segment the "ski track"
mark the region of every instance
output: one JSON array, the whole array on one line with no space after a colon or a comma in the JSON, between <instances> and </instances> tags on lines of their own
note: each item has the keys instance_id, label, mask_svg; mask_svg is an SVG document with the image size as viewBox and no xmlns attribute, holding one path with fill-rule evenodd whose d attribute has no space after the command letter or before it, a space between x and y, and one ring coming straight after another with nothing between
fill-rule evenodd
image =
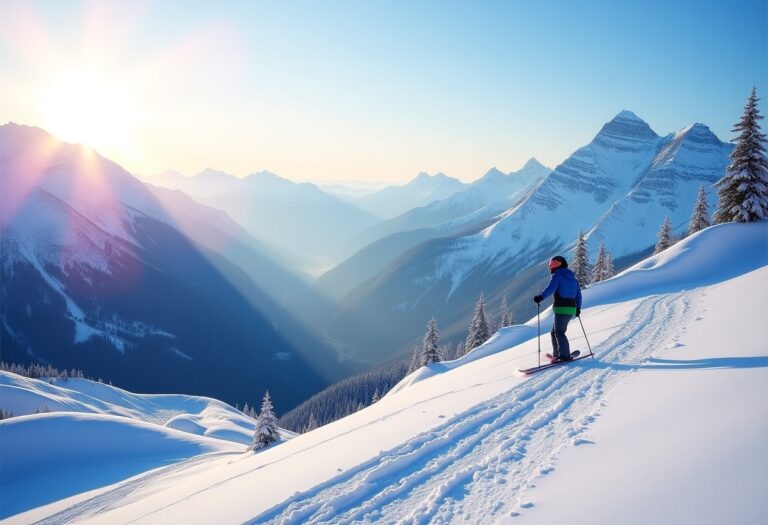
<instances>
[{"instance_id":1,"label":"ski track","mask_svg":"<svg viewBox=\"0 0 768 525\"><path fill-rule=\"evenodd\" d=\"M597 357L536 374L497 397L472 408L434 429L416 436L404 443L308 491L296 495L251 519L249 524L317 524L386 523L419 524L456 522L477 523L520 514L534 505L525 498L537 478L554 470L557 457L562 447L590 444L588 429L604 405L606 392L651 357L655 351L668 345L691 318L691 297L687 291L672 295L652 296L641 300L624 323L594 349Z\"/></svg>"},{"instance_id":2,"label":"ski track","mask_svg":"<svg viewBox=\"0 0 768 525\"><path fill-rule=\"evenodd\" d=\"M59 512L33 523L35 525L49 525L69 523L85 519L121 506L124 498L157 480L179 473L198 465L229 454L225 452L215 452L198 456L162 467L157 468L147 473L138 475L119 484L115 487L105 492L64 509Z\"/></svg>"},{"instance_id":3,"label":"ski track","mask_svg":"<svg viewBox=\"0 0 768 525\"><path fill-rule=\"evenodd\" d=\"M401 445L378 455L305 492L300 492L246 522L250 524L342 524L359 523L416 524L459 522L471 523L518 515L534 505L525 498L537 478L554 470L559 451L564 447L591 443L587 431L605 404L605 393L650 357L654 351L668 345L691 317L689 291L671 295L651 296L641 300L624 323L616 327L613 333L593 349L597 357L535 374L496 397L472 407L430 431L414 436ZM214 459L222 454L208 454L154 470L124 482L109 490L65 509L36 523L47 525L83 520L122 506L124 499L154 482Z\"/></svg>"}]
</instances>

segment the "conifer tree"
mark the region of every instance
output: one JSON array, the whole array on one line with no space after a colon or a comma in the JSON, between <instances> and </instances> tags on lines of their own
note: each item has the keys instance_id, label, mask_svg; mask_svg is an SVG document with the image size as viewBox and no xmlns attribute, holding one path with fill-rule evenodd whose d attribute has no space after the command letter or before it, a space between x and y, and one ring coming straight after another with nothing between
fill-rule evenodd
<instances>
[{"instance_id":1,"label":"conifer tree","mask_svg":"<svg viewBox=\"0 0 768 525\"><path fill-rule=\"evenodd\" d=\"M514 320L512 316L507 302L506 295L504 295L502 299L500 310L500 326L501 328L514 325Z\"/></svg>"},{"instance_id":2,"label":"conifer tree","mask_svg":"<svg viewBox=\"0 0 768 525\"><path fill-rule=\"evenodd\" d=\"M423 365L421 357L422 355L422 351L421 347L416 346L413 351L411 358L408 369L408 374L412 373L422 367Z\"/></svg>"},{"instance_id":3,"label":"conifer tree","mask_svg":"<svg viewBox=\"0 0 768 525\"><path fill-rule=\"evenodd\" d=\"M380 400L380 394L378 388L377 388L374 393L372 399L372 404L374 404Z\"/></svg>"},{"instance_id":4,"label":"conifer tree","mask_svg":"<svg viewBox=\"0 0 768 525\"><path fill-rule=\"evenodd\" d=\"M608 269L609 263L608 258L609 256L605 248L604 243L601 243L593 268L591 282L596 283L604 280L609 277L608 273L609 273Z\"/></svg>"},{"instance_id":5,"label":"conifer tree","mask_svg":"<svg viewBox=\"0 0 768 525\"><path fill-rule=\"evenodd\" d=\"M490 338L490 331L485 311L485 300L482 291L475 307L472 320L468 329L468 335L465 344L465 353L481 345Z\"/></svg>"},{"instance_id":6,"label":"conifer tree","mask_svg":"<svg viewBox=\"0 0 768 525\"><path fill-rule=\"evenodd\" d=\"M313 412L311 412L306 426L304 430L304 433L311 431L315 429L319 426Z\"/></svg>"},{"instance_id":7,"label":"conifer tree","mask_svg":"<svg viewBox=\"0 0 768 525\"><path fill-rule=\"evenodd\" d=\"M583 288L590 284L590 271L587 252L586 240L582 229L580 232L574 252L571 268L575 275L581 287Z\"/></svg>"},{"instance_id":8,"label":"conifer tree","mask_svg":"<svg viewBox=\"0 0 768 525\"><path fill-rule=\"evenodd\" d=\"M609 253L607 253L606 275L606 280L614 276L615 272L612 255Z\"/></svg>"},{"instance_id":9,"label":"conifer tree","mask_svg":"<svg viewBox=\"0 0 768 525\"><path fill-rule=\"evenodd\" d=\"M654 251L654 255L659 253L671 246L673 244L672 239L672 232L670 223L668 215L666 216L663 224L658 234L658 241Z\"/></svg>"},{"instance_id":10,"label":"conifer tree","mask_svg":"<svg viewBox=\"0 0 768 525\"><path fill-rule=\"evenodd\" d=\"M264 396L260 412L257 419L253 442L250 448L252 450L258 450L265 447L279 439L279 432L277 424L277 419L273 411L273 407L271 401L268 390Z\"/></svg>"},{"instance_id":11,"label":"conifer tree","mask_svg":"<svg viewBox=\"0 0 768 525\"><path fill-rule=\"evenodd\" d=\"M422 343L422 363L427 365L440 362L440 356L438 352L439 344L439 336L436 319L434 317L427 323L427 330Z\"/></svg>"},{"instance_id":12,"label":"conifer tree","mask_svg":"<svg viewBox=\"0 0 768 525\"><path fill-rule=\"evenodd\" d=\"M732 130L740 134L734 140L736 145L730 155L731 163L726 169L725 176L714 184L718 189L718 206L714 215L714 223L737 222L750 222L768 218L768 161L765 150L766 136L762 132L758 121L764 118L757 108L758 97L754 87L745 107L742 117Z\"/></svg>"},{"instance_id":13,"label":"conifer tree","mask_svg":"<svg viewBox=\"0 0 768 525\"><path fill-rule=\"evenodd\" d=\"M700 187L697 198L688 228L688 235L695 233L708 227L711 225L706 197L706 192L703 183Z\"/></svg>"}]
</instances>

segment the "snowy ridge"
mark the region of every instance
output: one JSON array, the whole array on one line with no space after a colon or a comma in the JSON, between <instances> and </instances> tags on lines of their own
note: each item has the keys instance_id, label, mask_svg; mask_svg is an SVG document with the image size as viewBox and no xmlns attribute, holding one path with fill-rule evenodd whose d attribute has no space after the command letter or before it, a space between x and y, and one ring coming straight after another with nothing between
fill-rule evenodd
<instances>
[{"instance_id":1,"label":"snowy ridge","mask_svg":"<svg viewBox=\"0 0 768 525\"><path fill-rule=\"evenodd\" d=\"M465 188L465 184L457 179L448 176L443 173L438 173L432 176L427 173L422 172L410 182L401 186L390 186L375 192L358 198L353 201L357 205L384 219L390 219L402 214L414 208L427 205L433 202L447 198Z\"/></svg>"},{"instance_id":2,"label":"snowy ridge","mask_svg":"<svg viewBox=\"0 0 768 525\"><path fill-rule=\"evenodd\" d=\"M696 124L666 137L660 137L643 121L631 112L623 111L604 126L590 144L581 148L559 166L518 206L507 211L482 232L459 239L449 245L440 256L429 279L436 283L446 277L452 281L451 294L457 289L474 269L487 262L494 268L510 263L522 267L538 260L545 251L564 250L571 246L581 229L588 233L590 250L596 250L602 240L615 258L655 244L655 236L665 216L669 216L676 232L682 232L687 225L699 185L709 186L722 175L732 146L720 142L705 125ZM714 192L710 192L710 198L714 203Z\"/></svg>"},{"instance_id":3,"label":"snowy ridge","mask_svg":"<svg viewBox=\"0 0 768 525\"><path fill-rule=\"evenodd\" d=\"M11 419L0 421L0 461L2 496L0 518L28 509L31 502L19 494L33 492L38 505L86 490L110 484L154 468L208 453L242 453L252 441L256 423L253 419L225 403L211 398L173 394L135 394L113 386L84 379L54 379L43 381L0 371L0 408L13 414ZM292 439L296 434L281 428L282 439ZM91 478L83 480L77 469L85 469ZM48 484L79 487L79 490L56 488ZM45 450L45 454L30 454L29 450ZM40 441L31 446L30 439ZM120 466L130 460L133 465Z\"/></svg>"},{"instance_id":4,"label":"snowy ridge","mask_svg":"<svg viewBox=\"0 0 768 525\"><path fill-rule=\"evenodd\" d=\"M696 523L707 522L758 523L768 508L759 491L768 454L761 444L768 432L768 420L754 415L768 412L768 402L758 393L768 379L768 361L760 333L751 328L768 305L768 222L748 224L727 224L703 230L672 249L590 289L582 316L596 357L526 378L514 371L536 363L535 321L503 331L463 360L424 367L371 407L258 454L197 459L10 518L9 523L67 519L90 523L167 523L180 520L190 523L454 523L563 522L566 512L571 523L658 523ZM548 484L577 489L618 481L621 489L601 498L575 498L568 507L558 504L557 492L541 488ZM643 399L653 399L658 392L671 407L678 398L685 408L685 417L660 405L646 415L641 408ZM577 324L569 332L573 348L587 349ZM567 468L589 456L589 468ZM673 475L669 464L685 465L681 476ZM732 443L728 454L716 454L717 447ZM259 486L259 499L243 498ZM706 398L706 403L690 403L691 396ZM719 487L718 498L712 499L711 486ZM657 483L660 472L667 473L663 484ZM627 493L645 495L628 500ZM541 329L550 329L546 316ZM627 465L633 476L622 475Z\"/></svg>"},{"instance_id":5,"label":"snowy ridge","mask_svg":"<svg viewBox=\"0 0 768 525\"><path fill-rule=\"evenodd\" d=\"M113 386L84 379L53 380L49 382L28 378L5 372L0 372L0 392L2 396L2 407L17 416L34 414L36 410L42 411L45 406L53 412L76 412L118 416L186 431L192 433L231 441L243 444L250 444L254 426L253 420L227 404L211 398L173 394L135 394Z\"/></svg>"}]
</instances>

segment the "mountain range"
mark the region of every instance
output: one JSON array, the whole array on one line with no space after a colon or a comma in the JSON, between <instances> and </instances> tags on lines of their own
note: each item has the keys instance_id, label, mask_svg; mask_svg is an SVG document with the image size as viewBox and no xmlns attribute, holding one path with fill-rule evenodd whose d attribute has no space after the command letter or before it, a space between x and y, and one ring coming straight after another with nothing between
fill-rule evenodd
<instances>
[{"instance_id":1,"label":"mountain range","mask_svg":"<svg viewBox=\"0 0 768 525\"><path fill-rule=\"evenodd\" d=\"M282 268L272 254L224 214L201 205L181 193L149 187L113 163L84 147L63 143L38 128L8 124L0 127L0 173L2 188L1 258L3 281L1 298L3 359L12 362L41 361L62 368L76 367L95 377L105 377L122 386L151 392L183 390L220 397L234 402L256 401L268 387L281 409L292 407L328 383L327 374L338 373L334 352L308 332L274 297L276 289L300 291L303 282Z\"/></svg>"},{"instance_id":2,"label":"mountain range","mask_svg":"<svg viewBox=\"0 0 768 525\"><path fill-rule=\"evenodd\" d=\"M544 179L552 171L531 158L520 170L506 174L494 168L462 190L446 198L413 209L399 216L371 227L353 238L351 242L357 249L354 255L321 276L316 283L316 289L325 296L338 300L377 274L413 247L429 239L456 234L471 226L490 219L507 209Z\"/></svg>"},{"instance_id":3,"label":"mountain range","mask_svg":"<svg viewBox=\"0 0 768 525\"><path fill-rule=\"evenodd\" d=\"M427 321L434 315L448 335L459 338L476 299L483 291L494 308L506 294L517 313L530 313L531 305L525 306L546 278L545 260L558 253L568 255L581 229L586 233L591 254L602 241L615 258L627 256L653 245L666 215L677 234L685 232L699 186L709 187L708 202L714 204L715 195L710 186L723 175L732 146L720 141L704 124L696 124L662 137L656 134L647 123L629 111L623 111L603 126L591 142L573 153L528 194L492 218L460 219L465 232L448 231L446 236L419 233L425 239L346 295L328 322L325 332L341 345L361 350L361 358L384 362L420 339Z\"/></svg>"}]
</instances>

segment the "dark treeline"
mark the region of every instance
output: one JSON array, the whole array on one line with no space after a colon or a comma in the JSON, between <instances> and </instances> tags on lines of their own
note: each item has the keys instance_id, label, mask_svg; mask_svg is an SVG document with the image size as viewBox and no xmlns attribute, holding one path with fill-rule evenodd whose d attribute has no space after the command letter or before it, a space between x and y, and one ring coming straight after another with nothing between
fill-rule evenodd
<instances>
[{"instance_id":1,"label":"dark treeline","mask_svg":"<svg viewBox=\"0 0 768 525\"><path fill-rule=\"evenodd\" d=\"M13 363L9 364L4 362L0 362L0 370L17 374L18 375L35 379L49 379L49 378L66 380L70 378L75 378L80 379L85 378L83 371L78 369L65 370L60 370L50 365L33 364L27 365L21 365ZM103 382L100 378L98 382Z\"/></svg>"},{"instance_id":2,"label":"dark treeline","mask_svg":"<svg viewBox=\"0 0 768 525\"><path fill-rule=\"evenodd\" d=\"M310 398L280 418L280 426L296 432L301 432L305 431L312 417L321 426L346 416L372 404L374 400L384 395L406 375L409 362L405 359L385 364L374 369L345 379L332 385L326 389Z\"/></svg>"}]
</instances>

